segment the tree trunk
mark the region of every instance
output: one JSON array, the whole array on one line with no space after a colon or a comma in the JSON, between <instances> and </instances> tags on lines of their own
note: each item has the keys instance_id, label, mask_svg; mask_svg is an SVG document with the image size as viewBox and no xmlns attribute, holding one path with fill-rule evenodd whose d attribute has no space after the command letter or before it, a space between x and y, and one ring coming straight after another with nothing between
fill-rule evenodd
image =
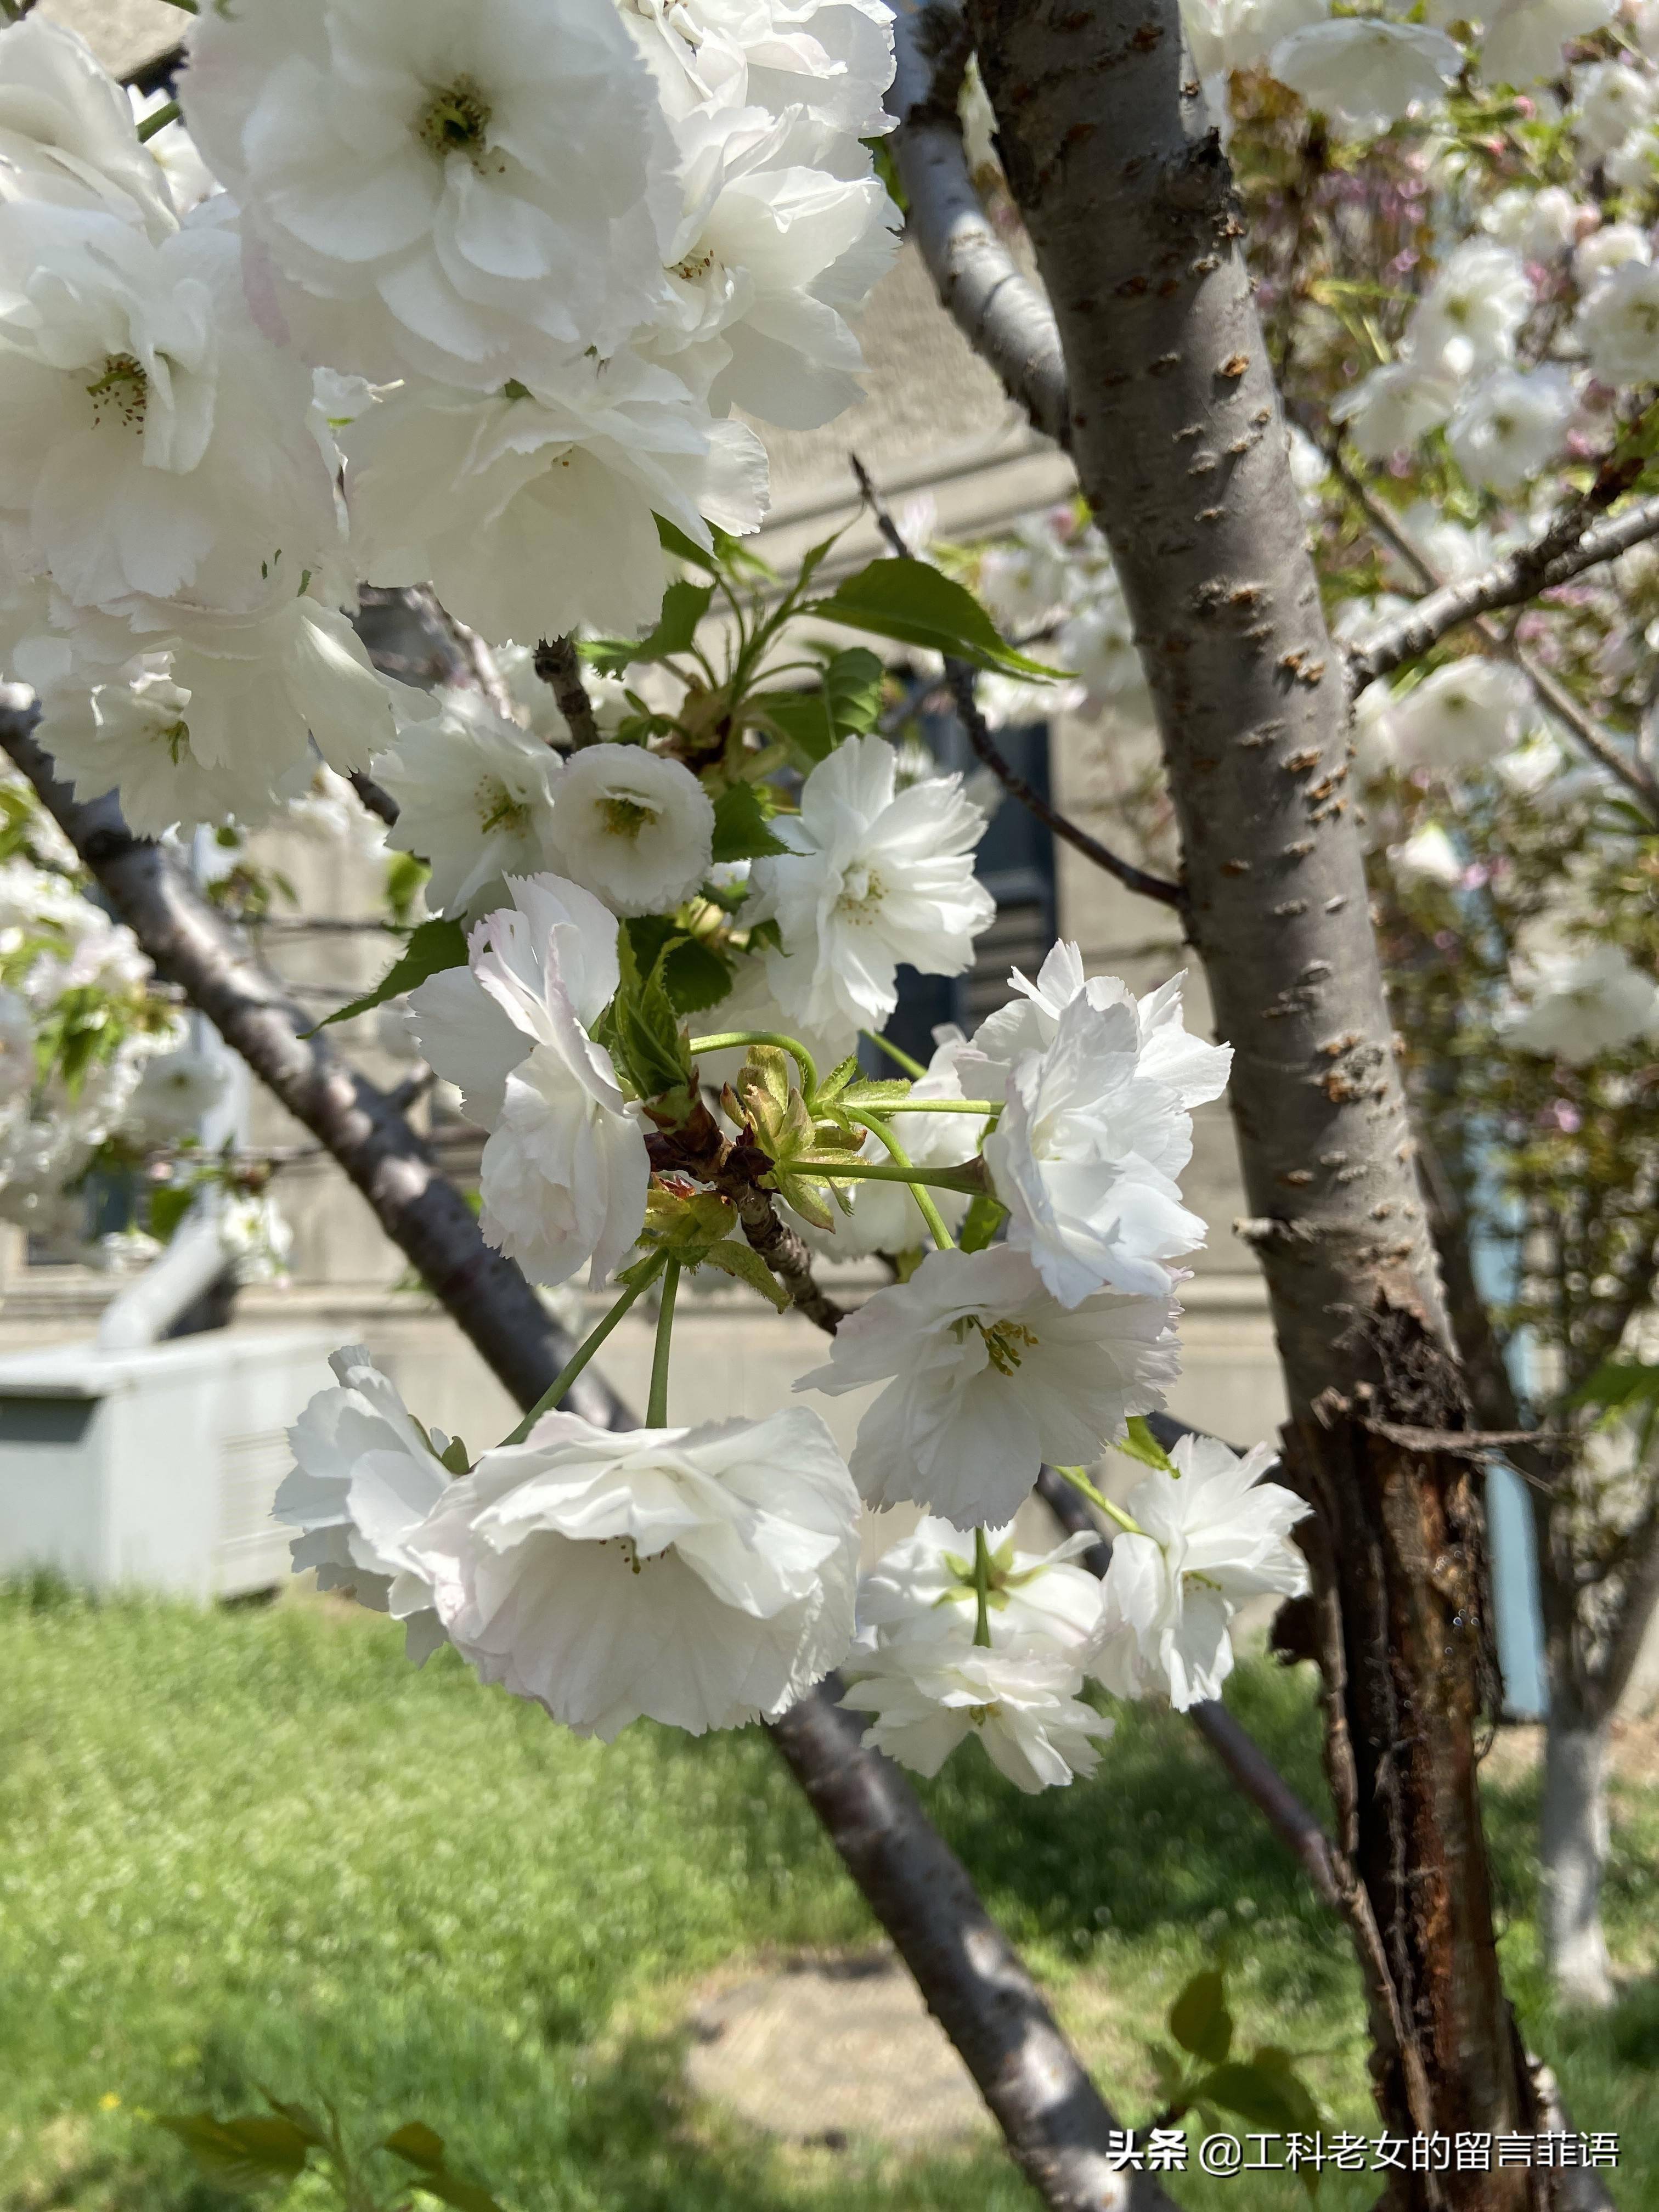
<instances>
[{"instance_id":1,"label":"tree trunk","mask_svg":"<svg viewBox=\"0 0 1659 2212\"><path fill-rule=\"evenodd\" d=\"M1607 1806L1608 1721L1553 1685L1547 1733L1540 1837L1540 1900L1546 1957L1558 1996L1566 2004L1597 2008L1610 2004L1614 1995L1601 1914L1601 1891L1609 1840Z\"/></svg>"},{"instance_id":2,"label":"tree trunk","mask_svg":"<svg viewBox=\"0 0 1659 2212\"><path fill-rule=\"evenodd\" d=\"M1328 1763L1343 1823L1351 1916L1370 1990L1379 2107L1395 2132L1511 2129L1530 2124L1534 2100L1498 1972L1475 1774L1475 1729L1492 1685L1480 1522L1466 1462L1446 1435L1467 1419L1419 1194L1350 799L1346 690L1323 619L1227 166L1182 40L1176 0L1097 0L1031 8L1025 0L969 0L969 21L999 126L999 149L1052 303L1067 368L1069 437L1083 488L1121 578L1153 696L1183 846L1187 916L1235 1062L1231 1101L1293 1413L1285 1465L1317 1510L1312 1537L1327 1693ZM1505 2208L1527 2200L1527 2174L1402 2177L1401 2204ZM948 44L949 15L924 20L936 51Z\"/></svg>"}]
</instances>

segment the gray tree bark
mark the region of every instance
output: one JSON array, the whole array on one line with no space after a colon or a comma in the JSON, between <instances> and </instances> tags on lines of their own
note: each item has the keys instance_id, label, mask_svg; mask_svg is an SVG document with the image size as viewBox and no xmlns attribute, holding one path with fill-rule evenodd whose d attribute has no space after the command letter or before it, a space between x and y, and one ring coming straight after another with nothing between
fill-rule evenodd
<instances>
[{"instance_id":1,"label":"gray tree bark","mask_svg":"<svg viewBox=\"0 0 1659 2212\"><path fill-rule=\"evenodd\" d=\"M1066 365L1068 439L1085 496L1114 553L1151 685L1183 845L1187 917L1235 1063L1231 1102L1292 1409L1285 1467L1316 1509L1310 1540L1345 1897L1370 1996L1377 2102L1390 2124L1406 2130L1507 2130L1529 2122L1535 2103L1498 1975L1475 1772L1475 1727L1492 1693L1480 1518L1464 1459L1425 1439L1463 1425L1465 1405L1420 1197L1349 795L1346 686L1325 628L1262 331L1254 309L1231 178L1182 43L1176 0L969 0L967 20L999 125L999 152L1036 252ZM1401 2205L1518 2206L1529 2185L1517 2173L1402 2179ZM954 17L937 6L919 19L918 52L951 54ZM916 109L927 130L946 129L937 96Z\"/></svg>"},{"instance_id":2,"label":"gray tree bark","mask_svg":"<svg viewBox=\"0 0 1659 2212\"><path fill-rule=\"evenodd\" d=\"M1609 1840L1607 1796L1609 1741L1607 1717L1564 1711L1573 1700L1552 1689L1552 1712L1547 1727L1540 1838L1541 1905L1546 1954L1557 1994L1567 2004L1601 2008L1612 2002L1613 1993L1601 1911L1601 1892Z\"/></svg>"}]
</instances>

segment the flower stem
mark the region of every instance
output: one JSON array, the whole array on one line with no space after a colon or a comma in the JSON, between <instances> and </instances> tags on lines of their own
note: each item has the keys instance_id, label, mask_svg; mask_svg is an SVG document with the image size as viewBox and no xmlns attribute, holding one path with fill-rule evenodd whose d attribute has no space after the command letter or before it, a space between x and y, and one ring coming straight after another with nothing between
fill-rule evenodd
<instances>
[{"instance_id":1,"label":"flower stem","mask_svg":"<svg viewBox=\"0 0 1659 2212\"><path fill-rule=\"evenodd\" d=\"M927 1072L923 1066L886 1038L867 1029L863 1029L859 1033L882 1051L905 1073L915 1079L921 1079Z\"/></svg>"},{"instance_id":2,"label":"flower stem","mask_svg":"<svg viewBox=\"0 0 1659 2212\"><path fill-rule=\"evenodd\" d=\"M803 1164L799 1171L812 1177L830 1180L882 1180L945 1189L975 1196L984 1194L987 1186L977 1159L954 1166L920 1169L899 1166L896 1163L834 1163L815 1158Z\"/></svg>"},{"instance_id":3,"label":"flower stem","mask_svg":"<svg viewBox=\"0 0 1659 2212\"><path fill-rule=\"evenodd\" d=\"M1098 1509L1109 1516L1126 1534L1144 1536L1146 1533L1127 1511L1116 1504L1097 1488L1079 1467L1056 1467L1054 1470Z\"/></svg>"},{"instance_id":4,"label":"flower stem","mask_svg":"<svg viewBox=\"0 0 1659 2212\"><path fill-rule=\"evenodd\" d=\"M669 1255L665 1265L647 1405L646 1426L660 1429L667 1425L667 1400L672 1333L680 1269L679 1260Z\"/></svg>"},{"instance_id":5,"label":"flower stem","mask_svg":"<svg viewBox=\"0 0 1659 2212\"><path fill-rule=\"evenodd\" d=\"M939 1249L953 1249L955 1241L935 1201L920 1184L911 1185L911 1195ZM887 1149L894 1162L902 1168L913 1166L902 1147L878 1115L848 1108L848 1119L873 1133Z\"/></svg>"},{"instance_id":6,"label":"flower stem","mask_svg":"<svg viewBox=\"0 0 1659 2212\"><path fill-rule=\"evenodd\" d=\"M137 134L140 143L146 143L180 117L180 105L175 100L169 100L137 125Z\"/></svg>"},{"instance_id":7,"label":"flower stem","mask_svg":"<svg viewBox=\"0 0 1659 2212\"><path fill-rule=\"evenodd\" d=\"M580 1345L545 1393L502 1441L503 1447L523 1443L542 1414L556 1407L611 1333L653 1280L662 1263L660 1256L656 1266L625 1291Z\"/></svg>"},{"instance_id":8,"label":"flower stem","mask_svg":"<svg viewBox=\"0 0 1659 2212\"><path fill-rule=\"evenodd\" d=\"M796 1039L776 1032L727 1032L690 1040L689 1049L694 1055L722 1049L760 1044L781 1048L794 1060L802 1079L802 1088L809 1097L815 1096L820 1085L816 1064L807 1048Z\"/></svg>"},{"instance_id":9,"label":"flower stem","mask_svg":"<svg viewBox=\"0 0 1659 2212\"><path fill-rule=\"evenodd\" d=\"M991 1558L984 1531L982 1527L975 1529L974 1583L976 1615L974 1641L976 1646L988 1647L992 1641L989 1622L989 1601L992 1567Z\"/></svg>"},{"instance_id":10,"label":"flower stem","mask_svg":"<svg viewBox=\"0 0 1659 2212\"><path fill-rule=\"evenodd\" d=\"M970 1114L983 1117L998 1116L1003 1109L1001 1102L972 1099L911 1099L884 1103L881 1109L884 1115L893 1113L951 1113Z\"/></svg>"}]
</instances>

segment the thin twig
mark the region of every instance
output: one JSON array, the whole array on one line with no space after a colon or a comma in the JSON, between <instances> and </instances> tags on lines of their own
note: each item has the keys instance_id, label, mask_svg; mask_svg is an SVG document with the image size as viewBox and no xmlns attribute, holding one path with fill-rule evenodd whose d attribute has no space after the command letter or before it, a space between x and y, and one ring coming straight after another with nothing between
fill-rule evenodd
<instances>
[{"instance_id":1,"label":"thin twig","mask_svg":"<svg viewBox=\"0 0 1659 2212\"><path fill-rule=\"evenodd\" d=\"M1409 660L1420 657L1450 630L1486 613L1520 605L1659 534L1659 495L1635 502L1617 517L1585 528L1580 512L1552 524L1529 544L1516 549L1472 578L1439 586L1399 614L1379 624L1348 653L1349 679L1355 692Z\"/></svg>"},{"instance_id":2,"label":"thin twig","mask_svg":"<svg viewBox=\"0 0 1659 2212\"><path fill-rule=\"evenodd\" d=\"M1185 896L1180 884L1155 876L1117 855L1063 815L1006 760L997 745L977 702L975 671L970 663L945 656L945 677L956 708L975 755L996 776L1008 792L1057 836L1130 890L1180 910ZM858 454L849 453L850 465L882 537L898 558L914 558L903 536Z\"/></svg>"},{"instance_id":3,"label":"thin twig","mask_svg":"<svg viewBox=\"0 0 1659 2212\"><path fill-rule=\"evenodd\" d=\"M603 741L581 673L580 659L573 639L568 635L538 641L532 662L536 676L552 689L557 704L571 732L572 750L579 750Z\"/></svg>"},{"instance_id":4,"label":"thin twig","mask_svg":"<svg viewBox=\"0 0 1659 2212\"><path fill-rule=\"evenodd\" d=\"M350 771L349 781L365 808L388 825L394 825L398 818L400 809L396 799L363 770Z\"/></svg>"},{"instance_id":5,"label":"thin twig","mask_svg":"<svg viewBox=\"0 0 1659 2212\"><path fill-rule=\"evenodd\" d=\"M1476 617L1474 625L1483 640L1519 667L1542 702L1567 727L1586 750L1627 788L1645 812L1659 820L1659 784L1590 716L1563 684L1532 654L1485 616ZM1437 592L1444 582L1418 547L1390 507L1351 468L1338 450L1327 453L1335 472L1364 513L1376 534L1385 541L1431 592Z\"/></svg>"},{"instance_id":6,"label":"thin twig","mask_svg":"<svg viewBox=\"0 0 1659 2212\"><path fill-rule=\"evenodd\" d=\"M516 720L516 706L487 642L475 631L454 617L442 604L429 585L410 588L408 599L425 611L430 620L453 643L464 682L479 691L502 720Z\"/></svg>"}]
</instances>

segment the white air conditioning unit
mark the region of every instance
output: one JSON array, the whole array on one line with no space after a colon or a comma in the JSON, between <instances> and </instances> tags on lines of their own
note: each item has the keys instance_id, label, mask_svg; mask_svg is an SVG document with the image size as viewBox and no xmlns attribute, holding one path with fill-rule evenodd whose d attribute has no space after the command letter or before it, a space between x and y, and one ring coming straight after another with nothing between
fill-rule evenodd
<instances>
[{"instance_id":1,"label":"white air conditioning unit","mask_svg":"<svg viewBox=\"0 0 1659 2212\"><path fill-rule=\"evenodd\" d=\"M288 1531L270 1520L273 1494L292 1462L285 1432L313 1394L329 1384L330 1339L315 1332L214 1330L131 1351L103 1352L89 1340L0 1358L0 1576L48 1567L77 1585L100 1590L137 1589L210 1601L280 1584L289 1571Z\"/></svg>"}]
</instances>

